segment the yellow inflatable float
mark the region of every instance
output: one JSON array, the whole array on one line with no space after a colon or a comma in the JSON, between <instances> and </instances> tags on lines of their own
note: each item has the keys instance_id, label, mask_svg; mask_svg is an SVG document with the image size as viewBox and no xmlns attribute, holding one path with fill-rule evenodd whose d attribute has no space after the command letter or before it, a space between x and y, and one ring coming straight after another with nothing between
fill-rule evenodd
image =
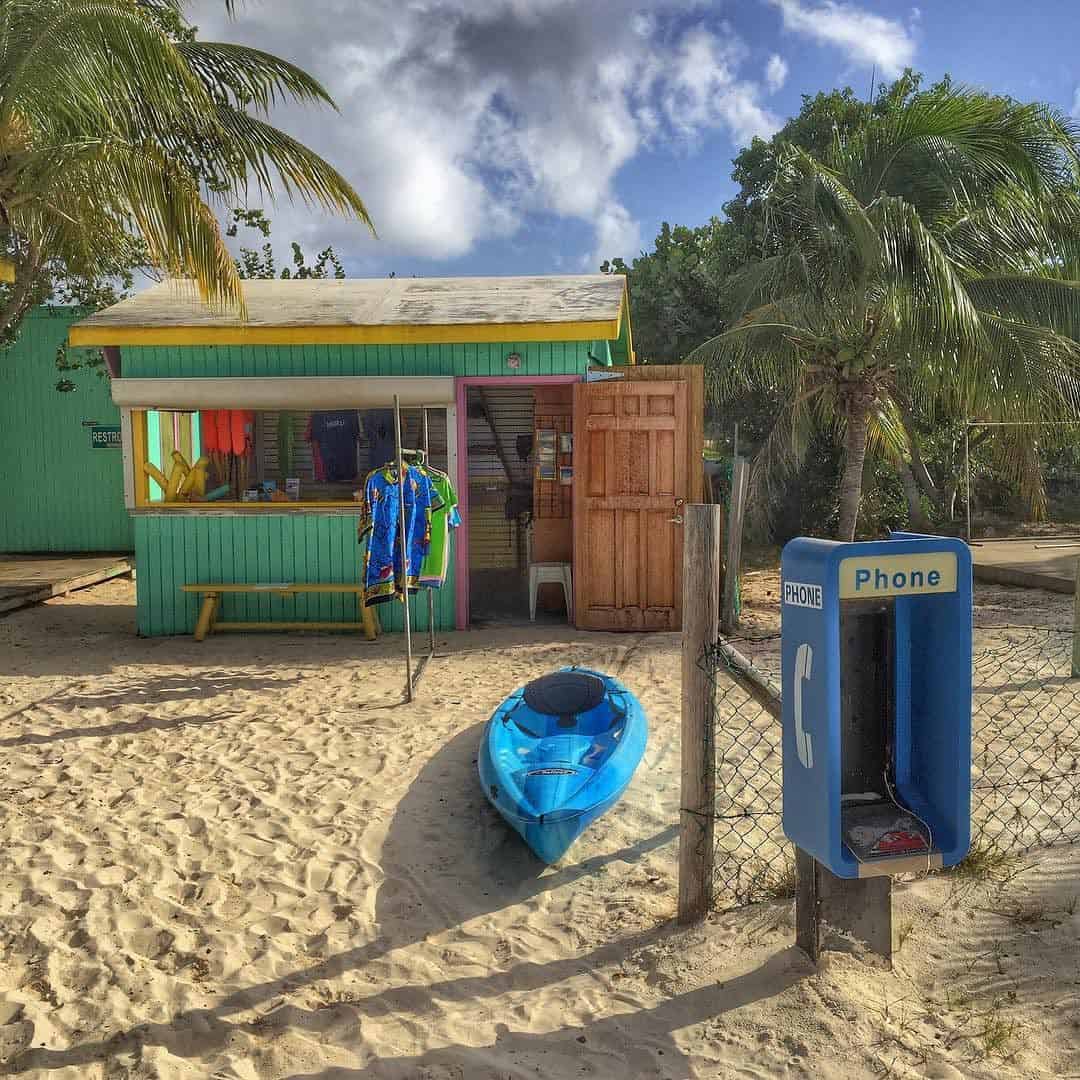
<instances>
[{"instance_id":1,"label":"yellow inflatable float","mask_svg":"<svg viewBox=\"0 0 1080 1080\"><path fill-rule=\"evenodd\" d=\"M150 462L145 462L142 467L145 474L153 480L161 490L164 501L168 503L193 500L193 501L205 499L210 459L204 456L199 458L194 465L189 465L181 451L172 451L172 466L168 476L159 468Z\"/></svg>"}]
</instances>

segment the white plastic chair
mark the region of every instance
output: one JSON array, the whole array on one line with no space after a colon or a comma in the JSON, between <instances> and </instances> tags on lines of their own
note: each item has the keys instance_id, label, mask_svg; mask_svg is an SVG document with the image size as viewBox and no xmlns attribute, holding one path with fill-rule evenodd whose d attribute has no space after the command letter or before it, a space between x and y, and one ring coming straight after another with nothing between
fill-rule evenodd
<instances>
[{"instance_id":1,"label":"white plastic chair","mask_svg":"<svg viewBox=\"0 0 1080 1080\"><path fill-rule=\"evenodd\" d=\"M530 522L526 530L527 555L529 574L530 620L535 622L538 589L543 583L560 584L563 588L569 623L573 621L573 588L571 564L564 562L534 562L532 558L533 544L533 526Z\"/></svg>"}]
</instances>

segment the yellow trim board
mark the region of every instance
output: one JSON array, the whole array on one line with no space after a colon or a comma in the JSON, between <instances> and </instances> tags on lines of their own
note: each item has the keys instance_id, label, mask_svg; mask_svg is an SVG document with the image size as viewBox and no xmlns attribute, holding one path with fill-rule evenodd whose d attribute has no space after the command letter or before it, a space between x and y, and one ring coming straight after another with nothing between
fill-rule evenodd
<instances>
[{"instance_id":1,"label":"yellow trim board","mask_svg":"<svg viewBox=\"0 0 1080 1080\"><path fill-rule=\"evenodd\" d=\"M68 332L71 347L110 346L167 346L380 345L498 343L560 341L616 340L619 336L622 312L615 320L575 322L521 323L471 323L436 325L394 325L362 326L351 325L233 326L167 326L76 325Z\"/></svg>"},{"instance_id":2,"label":"yellow trim board","mask_svg":"<svg viewBox=\"0 0 1080 1080\"><path fill-rule=\"evenodd\" d=\"M133 461L128 464L134 471L134 484L135 506L139 509L150 504L149 477L142 465L149 460L147 416L146 411L136 411L131 413L132 439L132 451Z\"/></svg>"},{"instance_id":3,"label":"yellow trim board","mask_svg":"<svg viewBox=\"0 0 1080 1080\"><path fill-rule=\"evenodd\" d=\"M16 282L16 264L11 260L4 258L0 258L0 282L12 284Z\"/></svg>"},{"instance_id":4,"label":"yellow trim board","mask_svg":"<svg viewBox=\"0 0 1080 1080\"><path fill-rule=\"evenodd\" d=\"M627 365L636 365L636 356L633 345L632 329L632 325L629 318L629 299L628 288L624 288L623 300L620 306L619 333L621 334L623 316L625 311L626 323L627 359Z\"/></svg>"}]
</instances>

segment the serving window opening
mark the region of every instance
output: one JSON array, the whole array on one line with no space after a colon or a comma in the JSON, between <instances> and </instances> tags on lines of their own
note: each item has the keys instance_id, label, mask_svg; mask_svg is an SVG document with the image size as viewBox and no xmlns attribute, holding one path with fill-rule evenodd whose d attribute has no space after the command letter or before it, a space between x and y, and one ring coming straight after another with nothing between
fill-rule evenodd
<instances>
[{"instance_id":1,"label":"serving window opening","mask_svg":"<svg viewBox=\"0 0 1080 1080\"><path fill-rule=\"evenodd\" d=\"M133 471L137 506L192 509L322 507L352 506L369 472L395 460L393 408L259 411L239 408L197 411L140 410L132 412ZM429 462L444 471L447 467L447 409L428 408ZM401 409L403 446L418 449L422 442L423 408Z\"/></svg>"}]
</instances>

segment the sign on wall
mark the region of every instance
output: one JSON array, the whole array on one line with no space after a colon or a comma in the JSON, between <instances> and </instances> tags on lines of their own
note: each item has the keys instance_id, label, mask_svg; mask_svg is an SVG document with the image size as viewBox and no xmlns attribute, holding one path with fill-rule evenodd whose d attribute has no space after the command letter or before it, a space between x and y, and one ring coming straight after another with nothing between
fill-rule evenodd
<instances>
[{"instance_id":1,"label":"sign on wall","mask_svg":"<svg viewBox=\"0 0 1080 1080\"><path fill-rule=\"evenodd\" d=\"M109 448L120 449L122 444L120 427L104 426L99 426L91 429L90 434L90 442L91 448Z\"/></svg>"}]
</instances>

